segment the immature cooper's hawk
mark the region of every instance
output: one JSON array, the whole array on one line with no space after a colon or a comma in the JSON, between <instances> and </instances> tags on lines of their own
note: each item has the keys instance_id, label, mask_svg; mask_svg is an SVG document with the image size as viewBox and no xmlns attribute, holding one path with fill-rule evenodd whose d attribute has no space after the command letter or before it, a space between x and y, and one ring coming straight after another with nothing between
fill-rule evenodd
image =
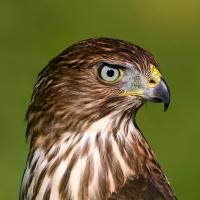
<instances>
[{"instance_id":1,"label":"immature cooper's hawk","mask_svg":"<svg viewBox=\"0 0 200 200\"><path fill-rule=\"evenodd\" d=\"M20 200L40 200L44 199L59 200L175 200L176 198L152 152L150 147L135 123L134 119L139 108L147 101L163 102L165 111L169 104L169 90L157 67L157 63L149 52L133 44L119 40L104 38L99 38L82 41L71 46L54 59L40 72L32 97L26 118L28 123L27 130L27 137L30 142L30 150L21 187Z\"/></svg>"}]
</instances>

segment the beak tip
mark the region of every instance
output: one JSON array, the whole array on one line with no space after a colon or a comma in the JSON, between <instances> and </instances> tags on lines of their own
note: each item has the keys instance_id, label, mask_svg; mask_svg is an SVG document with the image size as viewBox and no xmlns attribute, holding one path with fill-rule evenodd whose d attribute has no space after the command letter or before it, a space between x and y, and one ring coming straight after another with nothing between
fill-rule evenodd
<instances>
[{"instance_id":1,"label":"beak tip","mask_svg":"<svg viewBox=\"0 0 200 200\"><path fill-rule=\"evenodd\" d=\"M164 108L164 112L166 112L170 104L170 92L168 87L166 83L165 82L166 86L166 90L164 90L164 94L162 100L163 100Z\"/></svg>"},{"instance_id":2,"label":"beak tip","mask_svg":"<svg viewBox=\"0 0 200 200\"><path fill-rule=\"evenodd\" d=\"M164 112L166 112L169 106L169 103L165 104L164 102Z\"/></svg>"}]
</instances>

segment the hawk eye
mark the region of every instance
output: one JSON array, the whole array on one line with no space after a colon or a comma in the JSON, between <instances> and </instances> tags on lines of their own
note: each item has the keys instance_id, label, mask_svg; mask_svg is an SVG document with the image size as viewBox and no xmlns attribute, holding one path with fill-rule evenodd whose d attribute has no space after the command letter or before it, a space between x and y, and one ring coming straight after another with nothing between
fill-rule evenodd
<instances>
[{"instance_id":1,"label":"hawk eye","mask_svg":"<svg viewBox=\"0 0 200 200\"><path fill-rule=\"evenodd\" d=\"M114 82L115 82L121 78L122 77L122 73L123 73L122 69L117 66L112 66L105 64L106 65L102 65L99 69L98 74L99 72L99 77L104 81L113 83Z\"/></svg>"}]
</instances>

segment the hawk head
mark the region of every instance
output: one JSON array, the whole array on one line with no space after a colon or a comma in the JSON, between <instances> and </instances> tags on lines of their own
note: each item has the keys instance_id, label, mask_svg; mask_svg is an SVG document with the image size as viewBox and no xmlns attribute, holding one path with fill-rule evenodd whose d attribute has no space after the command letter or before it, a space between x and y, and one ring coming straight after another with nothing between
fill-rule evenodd
<instances>
[{"instance_id":1,"label":"hawk head","mask_svg":"<svg viewBox=\"0 0 200 200\"><path fill-rule=\"evenodd\" d=\"M128 114L131 117L135 115L138 108L147 101L164 102L164 109L166 110L169 104L169 90L158 68L158 65L151 54L147 51L138 46L132 44L128 42L106 38L98 38L81 41L68 48L50 62L40 73L35 87L30 105L27 114L28 125L27 134L34 142L37 137L53 132L53 137L59 137L59 135L66 131L84 132L91 124L112 112L117 114L122 113Z\"/></svg>"},{"instance_id":2,"label":"hawk head","mask_svg":"<svg viewBox=\"0 0 200 200\"><path fill-rule=\"evenodd\" d=\"M158 65L151 54L140 47L124 41L105 38L96 38L82 41L72 45L55 58L39 73L27 114L26 118L28 123L27 130L27 137L31 140L31 145L21 189L21 199L78 199L87 200L91 199L102 200L108 199L161 200L175 200L175 197L149 146L133 120L139 107L147 101L163 102L165 111L170 101L168 88L159 70Z\"/></svg>"}]
</instances>

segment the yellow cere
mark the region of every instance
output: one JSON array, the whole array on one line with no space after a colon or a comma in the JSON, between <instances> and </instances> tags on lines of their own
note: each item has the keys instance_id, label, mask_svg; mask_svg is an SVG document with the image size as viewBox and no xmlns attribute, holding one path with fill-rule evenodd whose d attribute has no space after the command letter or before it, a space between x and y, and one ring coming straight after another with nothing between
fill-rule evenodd
<instances>
[{"instance_id":1,"label":"yellow cere","mask_svg":"<svg viewBox=\"0 0 200 200\"><path fill-rule=\"evenodd\" d=\"M154 87L159 84L161 78L161 74L158 69L154 66L152 64L151 69L151 73L150 74L148 86L150 87Z\"/></svg>"}]
</instances>

